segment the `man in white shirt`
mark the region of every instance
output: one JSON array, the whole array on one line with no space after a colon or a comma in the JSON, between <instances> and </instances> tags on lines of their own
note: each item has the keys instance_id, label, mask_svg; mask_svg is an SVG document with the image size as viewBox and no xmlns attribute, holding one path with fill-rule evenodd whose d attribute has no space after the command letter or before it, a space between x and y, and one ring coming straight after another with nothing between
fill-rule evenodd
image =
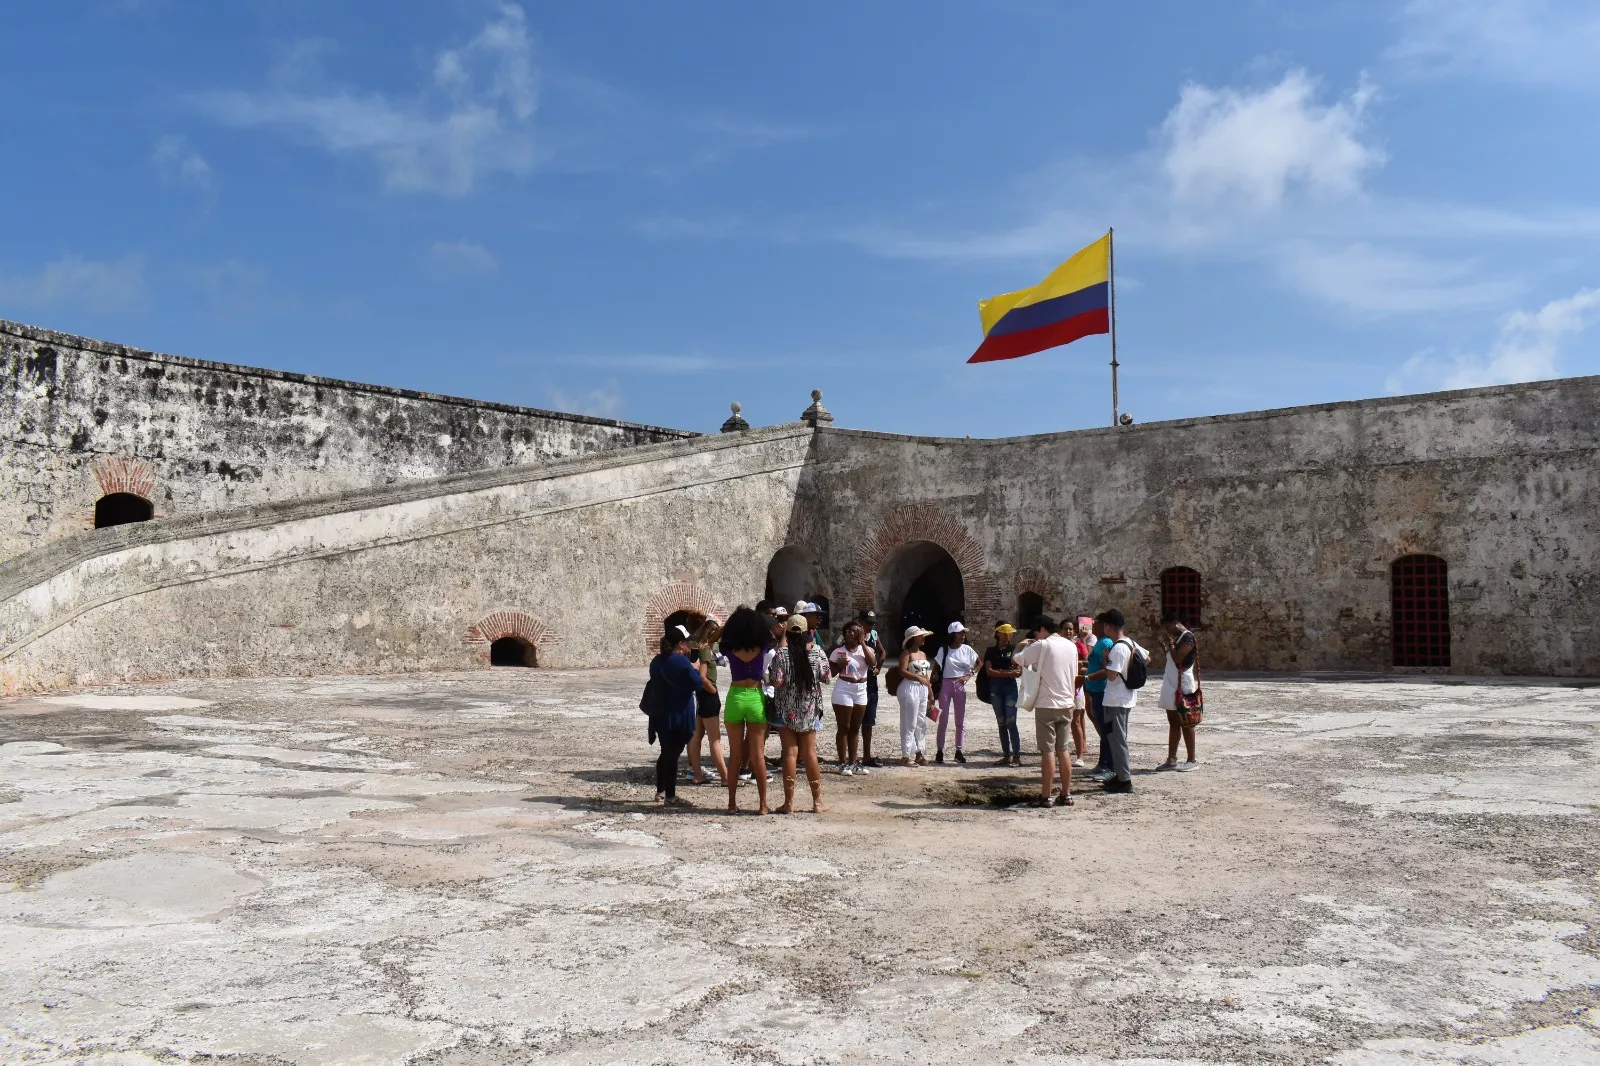
<instances>
[{"instance_id":1,"label":"man in white shirt","mask_svg":"<svg viewBox=\"0 0 1600 1066\"><path fill-rule=\"evenodd\" d=\"M955 761L962 764L967 761L963 751L966 702L966 685L976 672L979 660L977 653L966 641L966 629L961 621L952 621L947 628L949 645L936 653L935 660L940 669L942 680L938 694L940 713L938 725L936 763L942 764L948 723L953 709L955 720Z\"/></svg>"},{"instance_id":2,"label":"man in white shirt","mask_svg":"<svg viewBox=\"0 0 1600 1066\"><path fill-rule=\"evenodd\" d=\"M1113 777L1105 782L1104 790L1111 793L1131 793L1133 789L1130 770L1131 758L1128 737L1129 716L1136 703L1138 690L1127 685L1130 662L1136 654L1148 663L1148 652L1124 635L1125 618L1118 609L1110 609L1097 617L1104 635L1115 643L1106 654L1105 668L1088 675L1089 680L1106 679L1106 687L1102 701L1102 715L1107 727L1106 736L1110 749Z\"/></svg>"},{"instance_id":3,"label":"man in white shirt","mask_svg":"<svg viewBox=\"0 0 1600 1066\"><path fill-rule=\"evenodd\" d=\"M1071 763L1068 754L1078 662L1078 650L1075 643L1061 636L1053 619L1041 616L1034 627L1035 640L1016 654L1013 661L1018 665L1032 668L1038 672L1038 683L1033 705L1037 740L1041 755L1041 794L1029 803L1037 808L1050 806L1053 780L1058 765L1061 773L1061 790L1055 806L1073 806L1071 795Z\"/></svg>"}]
</instances>

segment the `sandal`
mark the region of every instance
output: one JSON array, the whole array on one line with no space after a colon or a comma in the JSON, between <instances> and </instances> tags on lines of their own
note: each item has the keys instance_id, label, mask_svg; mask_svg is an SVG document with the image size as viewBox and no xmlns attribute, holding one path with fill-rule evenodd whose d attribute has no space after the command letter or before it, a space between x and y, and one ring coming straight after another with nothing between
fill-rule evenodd
<instances>
[{"instance_id":1,"label":"sandal","mask_svg":"<svg viewBox=\"0 0 1600 1066\"><path fill-rule=\"evenodd\" d=\"M1054 800L1054 805L1058 807L1074 806L1076 801L1068 794L1062 793Z\"/></svg>"},{"instance_id":2,"label":"sandal","mask_svg":"<svg viewBox=\"0 0 1600 1066\"><path fill-rule=\"evenodd\" d=\"M1052 802L1046 798L1038 796L1034 796L1027 801L1027 805L1034 808L1049 808Z\"/></svg>"}]
</instances>

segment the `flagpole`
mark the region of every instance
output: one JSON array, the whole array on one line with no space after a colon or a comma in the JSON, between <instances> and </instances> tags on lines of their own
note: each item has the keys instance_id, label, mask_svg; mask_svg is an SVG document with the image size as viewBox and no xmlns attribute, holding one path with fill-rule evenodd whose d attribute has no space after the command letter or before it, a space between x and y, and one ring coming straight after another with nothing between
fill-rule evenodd
<instances>
[{"instance_id":1,"label":"flagpole","mask_svg":"<svg viewBox=\"0 0 1600 1066\"><path fill-rule=\"evenodd\" d=\"M1111 363L1111 389L1113 413L1112 424L1113 428L1118 427L1119 413L1117 345L1116 338L1116 320L1114 258L1114 228L1108 227L1108 274L1109 296Z\"/></svg>"}]
</instances>

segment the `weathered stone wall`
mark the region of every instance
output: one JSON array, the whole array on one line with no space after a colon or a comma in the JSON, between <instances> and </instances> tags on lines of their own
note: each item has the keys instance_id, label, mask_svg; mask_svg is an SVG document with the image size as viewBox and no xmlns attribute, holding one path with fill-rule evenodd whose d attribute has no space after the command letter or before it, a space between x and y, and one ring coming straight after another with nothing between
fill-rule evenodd
<instances>
[{"instance_id":1,"label":"weathered stone wall","mask_svg":"<svg viewBox=\"0 0 1600 1066\"><path fill-rule=\"evenodd\" d=\"M405 480L517 465L641 444L693 437L692 433L151 353L0 321L0 560L92 526L95 501L110 492L130 492L151 499L158 518L364 488Z\"/></svg>"},{"instance_id":2,"label":"weathered stone wall","mask_svg":"<svg viewBox=\"0 0 1600 1066\"><path fill-rule=\"evenodd\" d=\"M642 661L665 616L677 608L724 610L762 595L769 561L782 549L791 570L811 560L837 617L872 602L892 625L914 571L942 550L961 572L966 618L983 636L995 618L1014 616L1019 592L1036 592L1054 615L1122 606L1136 636L1153 646L1161 570L1181 564L1203 576L1203 660L1210 669L1386 669L1390 666L1389 564L1404 553L1435 554L1448 561L1453 672L1600 676L1600 377L1572 380L994 441L946 440L791 426L733 434L78 534L0 564L0 683L15 689L160 676L447 669L486 663L488 642L509 634L535 645L541 665L578 667Z\"/></svg>"},{"instance_id":3,"label":"weathered stone wall","mask_svg":"<svg viewBox=\"0 0 1600 1066\"><path fill-rule=\"evenodd\" d=\"M817 464L804 477L795 540L811 545L841 606L899 609L883 600L875 579L899 546L920 539L933 540L954 556L965 577L968 621L984 632L998 617L1014 618L1018 593L1035 591L1057 617L1118 606L1150 646L1160 607L1159 574L1170 566L1189 566L1202 574L1204 658L1210 667L1263 670L1390 668L1390 563L1405 553L1440 555L1449 565L1452 673L1600 675L1600 377L1003 440L947 440L837 431L819 435Z\"/></svg>"},{"instance_id":4,"label":"weathered stone wall","mask_svg":"<svg viewBox=\"0 0 1600 1066\"><path fill-rule=\"evenodd\" d=\"M535 645L542 666L593 666L639 663L660 635L660 618L678 608L726 610L763 582L767 559L782 545L799 476L812 442L809 429L792 426L526 467L164 522L95 530L0 565L0 692L161 677L406 671L487 665L489 641L510 634Z\"/></svg>"}]
</instances>

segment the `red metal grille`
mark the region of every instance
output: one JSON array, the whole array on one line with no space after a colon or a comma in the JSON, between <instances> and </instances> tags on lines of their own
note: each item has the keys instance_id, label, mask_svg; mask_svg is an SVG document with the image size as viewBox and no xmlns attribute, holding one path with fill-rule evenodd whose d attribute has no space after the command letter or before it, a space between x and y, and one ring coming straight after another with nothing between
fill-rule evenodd
<instances>
[{"instance_id":1,"label":"red metal grille","mask_svg":"<svg viewBox=\"0 0 1600 1066\"><path fill-rule=\"evenodd\" d=\"M1450 663L1450 641L1447 578L1447 565L1443 559L1427 555L1412 555L1399 558L1391 565L1391 617L1393 666L1448 667Z\"/></svg>"},{"instance_id":2,"label":"red metal grille","mask_svg":"<svg viewBox=\"0 0 1600 1066\"><path fill-rule=\"evenodd\" d=\"M1163 571L1160 576L1161 586L1161 607L1163 616L1175 613L1186 626L1197 627L1201 624L1201 575L1195 570L1185 567L1175 567Z\"/></svg>"}]
</instances>

